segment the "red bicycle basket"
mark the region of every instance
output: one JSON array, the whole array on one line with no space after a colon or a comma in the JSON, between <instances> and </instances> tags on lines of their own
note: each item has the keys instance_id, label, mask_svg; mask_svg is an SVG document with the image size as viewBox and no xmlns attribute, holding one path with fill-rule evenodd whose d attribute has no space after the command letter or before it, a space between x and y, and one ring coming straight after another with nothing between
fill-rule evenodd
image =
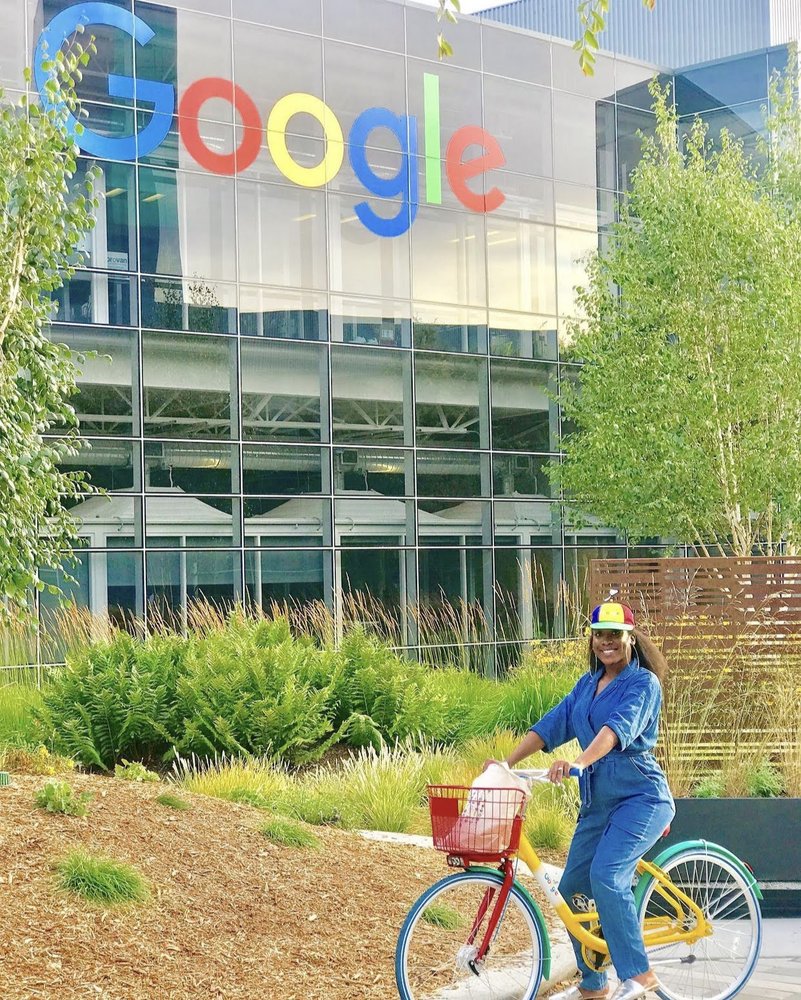
<instances>
[{"instance_id":1,"label":"red bicycle basket","mask_svg":"<svg viewBox=\"0 0 801 1000\"><path fill-rule=\"evenodd\" d=\"M527 796L522 791L510 789L471 788L460 786L428 786L428 795L434 848L448 854L480 860L497 859L518 849Z\"/></svg>"}]
</instances>

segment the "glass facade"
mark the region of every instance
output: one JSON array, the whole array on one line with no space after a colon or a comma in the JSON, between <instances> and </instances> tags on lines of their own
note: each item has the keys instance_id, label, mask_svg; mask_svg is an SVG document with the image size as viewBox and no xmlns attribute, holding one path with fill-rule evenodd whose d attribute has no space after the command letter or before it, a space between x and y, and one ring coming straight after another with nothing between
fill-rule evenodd
<instances>
[{"instance_id":1,"label":"glass facade","mask_svg":"<svg viewBox=\"0 0 801 1000\"><path fill-rule=\"evenodd\" d=\"M443 64L436 59L436 23L430 10L387 0L162 0L106 0L109 25L90 23L99 50L78 90L89 112L87 131L100 140L81 159L101 169L97 228L86 238L84 265L54 297L53 337L84 353L76 403L88 445L74 461L110 493L77 506L84 547L70 596L99 613L183 616L188 601L324 602L340 616L368 620L426 659L437 649L473 644L475 664L510 663L521 641L571 632L590 558L626 552L626 540L604 527L572 527L570 509L554 491L547 470L560 460L559 384L575 375L561 339L582 275L581 256L597 247L638 156L638 131L652 128L646 89L653 68L599 55L595 78L583 78L571 45L465 18L451 32L456 56ZM774 52L753 56L742 79L735 64L714 74L686 73L676 83L689 105L752 137ZM14 30L0 37L0 84L18 92L41 33L58 15L87 7L64 0L14 0ZM109 83L109 73L138 80L130 98ZM135 42L127 26L145 24L153 37Z\"/></svg>"}]
</instances>

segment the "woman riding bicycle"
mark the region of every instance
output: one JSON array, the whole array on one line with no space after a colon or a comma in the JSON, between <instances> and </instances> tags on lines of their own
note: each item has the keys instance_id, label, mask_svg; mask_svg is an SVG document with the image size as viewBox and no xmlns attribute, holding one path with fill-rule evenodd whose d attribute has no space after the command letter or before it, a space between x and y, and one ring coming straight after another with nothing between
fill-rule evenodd
<instances>
[{"instance_id":1,"label":"woman riding bicycle","mask_svg":"<svg viewBox=\"0 0 801 1000\"><path fill-rule=\"evenodd\" d=\"M652 641L635 628L633 611L626 604L606 602L593 609L589 647L589 668L566 698L539 720L506 759L510 768L539 749L550 751L576 738L583 750L573 763L556 759L549 771L550 780L559 784L569 775L570 766L580 766L581 809L559 889L575 910L597 909L606 942L620 983L611 1000L635 1000L660 985L646 955L631 886L637 860L655 844L676 813L666 779L651 752L656 743L666 662ZM591 969L583 959L581 943L572 941L581 978L580 983L553 996L550 1000L590 1000L608 997L607 972Z\"/></svg>"}]
</instances>

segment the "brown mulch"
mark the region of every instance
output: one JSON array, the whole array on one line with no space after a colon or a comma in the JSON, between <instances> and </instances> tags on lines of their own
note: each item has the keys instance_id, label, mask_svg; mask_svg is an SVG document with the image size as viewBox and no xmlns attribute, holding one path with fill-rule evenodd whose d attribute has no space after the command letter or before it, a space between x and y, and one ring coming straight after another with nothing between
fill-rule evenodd
<instances>
[{"instance_id":1,"label":"brown mulch","mask_svg":"<svg viewBox=\"0 0 801 1000\"><path fill-rule=\"evenodd\" d=\"M423 889L447 872L442 856L423 848L366 841L354 834L330 829L314 830L325 850L296 850L270 844L257 830L265 815L254 808L181 792L194 805L191 812L175 812L155 802L164 785L144 785L86 775L71 775L73 788L95 794L87 818L50 815L33 807L33 793L46 778L17 776L9 788L0 788L0 999L5 1000L245 1000L390 1000L397 996L392 965L397 934L407 910ZM56 889L51 864L77 846L134 864L150 882L153 897L145 904L105 910Z\"/></svg>"}]
</instances>

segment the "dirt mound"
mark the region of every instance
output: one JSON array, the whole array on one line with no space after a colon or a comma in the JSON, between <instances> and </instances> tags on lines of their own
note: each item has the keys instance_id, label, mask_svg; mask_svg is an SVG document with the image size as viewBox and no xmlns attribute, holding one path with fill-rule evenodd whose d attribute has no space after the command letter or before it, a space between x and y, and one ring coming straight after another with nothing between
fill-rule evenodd
<instances>
[{"instance_id":1,"label":"dirt mound","mask_svg":"<svg viewBox=\"0 0 801 1000\"><path fill-rule=\"evenodd\" d=\"M441 856L420 848L368 842L354 834L328 829L315 831L325 848L317 852L273 846L257 831L265 816L256 809L189 794L193 810L177 813L154 801L164 787L82 775L69 777L75 789L94 793L88 817L82 819L46 814L32 805L33 793L46 779L15 776L12 787L0 789L0 996L5 1000L141 1000L358 1000L390 1000L394 996L393 955L397 931L411 903L425 887L446 872ZM154 895L148 904L107 911L55 889L51 863L78 846L133 864L148 878Z\"/></svg>"}]
</instances>

